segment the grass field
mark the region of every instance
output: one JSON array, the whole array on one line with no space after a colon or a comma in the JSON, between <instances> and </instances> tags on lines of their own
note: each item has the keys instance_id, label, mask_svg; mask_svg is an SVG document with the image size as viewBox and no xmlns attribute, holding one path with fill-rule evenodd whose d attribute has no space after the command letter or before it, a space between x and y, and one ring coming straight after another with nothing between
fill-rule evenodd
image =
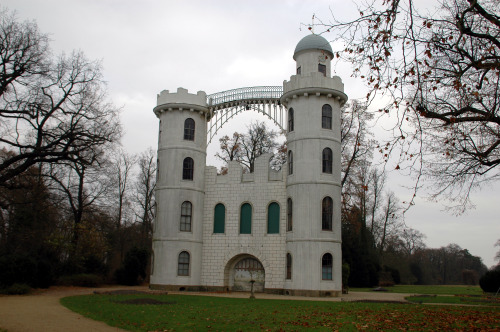
<instances>
[{"instance_id":1,"label":"grass field","mask_svg":"<svg viewBox=\"0 0 500 332\"><path fill-rule=\"evenodd\" d=\"M417 331L452 330L492 330L500 328L500 309L493 307L434 306L409 304L327 302L225 298L187 295L160 295L143 294L139 295L90 295L62 298L61 303L70 309L90 318L103 321L110 325L133 331L249 331L262 330L295 331L313 328L320 331L397 330L401 329Z\"/></svg>"},{"instance_id":2,"label":"grass field","mask_svg":"<svg viewBox=\"0 0 500 332\"><path fill-rule=\"evenodd\" d=\"M444 296L412 296L405 298L409 301L415 303L438 304L447 304L470 305L481 305L496 306L500 306L500 298L492 296L471 296L467 295L463 296L454 296L446 295Z\"/></svg>"},{"instance_id":3,"label":"grass field","mask_svg":"<svg viewBox=\"0 0 500 332\"><path fill-rule=\"evenodd\" d=\"M479 286L446 285L395 285L397 286L385 287L388 292L398 293L419 294L446 295L482 295L483 292ZM349 291L372 291L373 288L350 288Z\"/></svg>"}]
</instances>

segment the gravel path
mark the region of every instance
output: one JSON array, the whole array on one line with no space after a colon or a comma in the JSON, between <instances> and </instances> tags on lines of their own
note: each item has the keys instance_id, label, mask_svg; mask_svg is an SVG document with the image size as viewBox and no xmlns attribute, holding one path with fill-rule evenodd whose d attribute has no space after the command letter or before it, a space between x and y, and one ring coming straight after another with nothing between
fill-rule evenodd
<instances>
[{"instance_id":1,"label":"gravel path","mask_svg":"<svg viewBox=\"0 0 500 332\"><path fill-rule=\"evenodd\" d=\"M71 311L60 304L60 298L68 296L90 294L95 292L114 291L121 289L144 291L149 291L146 286L129 287L117 286L116 287L96 288L61 287L52 287L47 290L40 290L31 295L15 296L0 296L0 331L5 330L9 332L29 332L33 331L40 332L70 332L93 331L100 332L123 331L100 322L89 319ZM339 298L315 298L271 295L267 294L257 293L256 298L277 299L335 301L358 301L362 300L379 301L403 301L408 294L400 294L381 292L352 292ZM236 293L226 294L200 293L181 293L183 294L234 297L248 297L248 293Z\"/></svg>"}]
</instances>

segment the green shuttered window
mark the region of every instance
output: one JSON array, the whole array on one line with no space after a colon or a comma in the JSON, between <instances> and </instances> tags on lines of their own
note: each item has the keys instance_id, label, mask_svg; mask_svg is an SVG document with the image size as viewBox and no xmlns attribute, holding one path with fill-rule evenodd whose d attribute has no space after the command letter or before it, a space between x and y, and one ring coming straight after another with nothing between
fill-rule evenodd
<instances>
[{"instance_id":1,"label":"green shuttered window","mask_svg":"<svg viewBox=\"0 0 500 332\"><path fill-rule=\"evenodd\" d=\"M274 202L269 205L268 210L268 221L267 226L268 234L279 234L279 229L280 211L280 207L278 203Z\"/></svg>"},{"instance_id":2,"label":"green shuttered window","mask_svg":"<svg viewBox=\"0 0 500 332\"><path fill-rule=\"evenodd\" d=\"M221 203L220 203L215 206L214 213L214 226L213 233L225 233L225 206Z\"/></svg>"},{"instance_id":3,"label":"green shuttered window","mask_svg":"<svg viewBox=\"0 0 500 332\"><path fill-rule=\"evenodd\" d=\"M241 206L240 221L240 234L251 234L252 212L252 208L250 204L246 203Z\"/></svg>"}]
</instances>

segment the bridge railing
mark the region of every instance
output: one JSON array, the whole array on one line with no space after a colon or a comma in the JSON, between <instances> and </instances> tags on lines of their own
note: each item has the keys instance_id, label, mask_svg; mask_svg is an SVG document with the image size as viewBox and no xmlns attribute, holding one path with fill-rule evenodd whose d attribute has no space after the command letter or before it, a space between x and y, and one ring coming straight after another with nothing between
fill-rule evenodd
<instances>
[{"instance_id":1,"label":"bridge railing","mask_svg":"<svg viewBox=\"0 0 500 332\"><path fill-rule=\"evenodd\" d=\"M258 86L256 87L248 87L229 90L212 94L207 96L207 102L209 106L215 106L236 101L248 100L265 99L274 99L278 100L282 96L283 92L283 86Z\"/></svg>"}]
</instances>

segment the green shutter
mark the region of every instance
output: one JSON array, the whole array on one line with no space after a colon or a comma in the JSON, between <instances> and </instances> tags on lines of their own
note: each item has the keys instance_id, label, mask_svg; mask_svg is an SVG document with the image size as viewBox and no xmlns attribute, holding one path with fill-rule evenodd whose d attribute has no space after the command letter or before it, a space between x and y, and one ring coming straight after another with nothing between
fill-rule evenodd
<instances>
[{"instance_id":1,"label":"green shutter","mask_svg":"<svg viewBox=\"0 0 500 332\"><path fill-rule=\"evenodd\" d=\"M214 213L214 228L213 232L216 233L224 233L225 231L225 206L220 203L215 206Z\"/></svg>"},{"instance_id":2,"label":"green shutter","mask_svg":"<svg viewBox=\"0 0 500 332\"><path fill-rule=\"evenodd\" d=\"M279 229L280 211L280 207L278 203L274 202L269 205L268 210L268 234L279 234Z\"/></svg>"},{"instance_id":3,"label":"green shutter","mask_svg":"<svg viewBox=\"0 0 500 332\"><path fill-rule=\"evenodd\" d=\"M241 206L240 223L240 234L251 234L252 211L252 208L250 204L246 203Z\"/></svg>"}]
</instances>

